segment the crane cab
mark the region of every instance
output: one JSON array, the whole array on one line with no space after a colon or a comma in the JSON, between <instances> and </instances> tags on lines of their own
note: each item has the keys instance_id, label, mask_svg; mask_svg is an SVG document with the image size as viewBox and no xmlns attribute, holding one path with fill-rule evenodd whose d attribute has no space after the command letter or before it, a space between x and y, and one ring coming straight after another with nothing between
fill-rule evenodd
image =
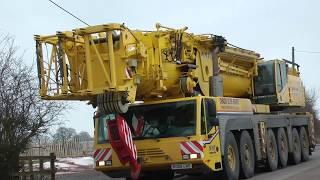
<instances>
[{"instance_id":1,"label":"crane cab","mask_svg":"<svg viewBox=\"0 0 320 180\"><path fill-rule=\"evenodd\" d=\"M137 160L141 165L142 169L141 174L148 177L150 172L154 172L156 166L157 171L168 173L172 172L187 173L200 173L205 169L215 171L222 171L222 165L219 126L216 109L220 103L216 104L217 100L211 97L196 96L198 97L183 98L175 99L131 105L126 113L121 114L131 130L133 141L137 151ZM111 145L107 126L110 119L110 115L99 115L95 117L95 146L96 152L94 153L95 165L95 169L103 172L112 177L125 177L129 176L130 168L129 164L122 164L116 151Z\"/></svg>"},{"instance_id":2,"label":"crane cab","mask_svg":"<svg viewBox=\"0 0 320 180\"><path fill-rule=\"evenodd\" d=\"M293 106L300 107L305 105L305 94L304 87L300 78L299 77L298 65L296 63L297 68L293 67L289 67L290 61L284 60L272 60L268 61L265 61L258 64L258 76L254 77L254 96L253 98L256 104L267 104L273 107Z\"/></svg>"}]
</instances>

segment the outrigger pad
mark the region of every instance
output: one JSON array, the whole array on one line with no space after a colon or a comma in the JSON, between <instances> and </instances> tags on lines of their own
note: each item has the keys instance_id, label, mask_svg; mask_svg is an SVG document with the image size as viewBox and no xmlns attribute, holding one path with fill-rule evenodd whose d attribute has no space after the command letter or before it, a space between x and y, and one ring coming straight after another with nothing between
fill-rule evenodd
<instances>
[{"instance_id":1,"label":"outrigger pad","mask_svg":"<svg viewBox=\"0 0 320 180\"><path fill-rule=\"evenodd\" d=\"M122 165L124 165L129 162L130 165L132 169L131 170L131 175L132 179L137 179L139 176L141 168L140 164L138 164L137 159L137 153L136 146L133 142L130 128L123 117L119 115L116 115L114 120L111 120L107 122L108 130L108 134L110 141L110 143L113 149L116 153Z\"/></svg>"}]
</instances>

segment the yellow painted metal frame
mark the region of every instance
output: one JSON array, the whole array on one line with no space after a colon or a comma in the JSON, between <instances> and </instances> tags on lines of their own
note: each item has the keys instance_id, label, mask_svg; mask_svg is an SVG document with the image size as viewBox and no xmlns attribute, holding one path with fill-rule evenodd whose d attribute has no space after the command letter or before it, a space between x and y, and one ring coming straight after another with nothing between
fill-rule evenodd
<instances>
[{"instance_id":1,"label":"yellow painted metal frame","mask_svg":"<svg viewBox=\"0 0 320 180\"><path fill-rule=\"evenodd\" d=\"M193 79L197 79L203 94L209 96L209 78L212 74L212 49L218 44L212 35L196 35L186 32L187 28L177 29L170 28L157 24L156 31L131 30L121 24L105 24L76 29L72 31L59 32L55 35L43 36L35 36L37 47L37 54L40 82L40 94L43 99L60 100L95 100L97 95L108 91L125 92L129 94L128 101L133 102L137 100L151 101L162 99L157 97L176 98L185 96L178 83L182 77L188 77L187 90L191 92L196 83ZM224 84L225 96L244 97L251 95L251 78L257 74L257 67L256 63L259 59L259 53L235 47L230 47L225 45L225 51L219 55L219 65L224 78ZM177 38L181 40L181 59L177 59L171 54L178 53L176 49ZM52 58L48 59L44 56L44 45L53 47L48 50ZM189 65L195 65L195 68L184 69ZM234 84L239 83L239 88L233 88Z\"/></svg>"}]
</instances>

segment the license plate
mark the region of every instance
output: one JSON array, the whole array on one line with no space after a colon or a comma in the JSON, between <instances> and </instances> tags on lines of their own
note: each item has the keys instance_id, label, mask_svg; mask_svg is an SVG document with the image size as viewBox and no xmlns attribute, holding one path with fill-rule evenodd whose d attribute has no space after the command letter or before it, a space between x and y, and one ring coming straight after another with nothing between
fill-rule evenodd
<instances>
[{"instance_id":1,"label":"license plate","mask_svg":"<svg viewBox=\"0 0 320 180\"><path fill-rule=\"evenodd\" d=\"M171 167L171 169L175 170L182 169L191 169L192 168L192 164L172 164Z\"/></svg>"}]
</instances>

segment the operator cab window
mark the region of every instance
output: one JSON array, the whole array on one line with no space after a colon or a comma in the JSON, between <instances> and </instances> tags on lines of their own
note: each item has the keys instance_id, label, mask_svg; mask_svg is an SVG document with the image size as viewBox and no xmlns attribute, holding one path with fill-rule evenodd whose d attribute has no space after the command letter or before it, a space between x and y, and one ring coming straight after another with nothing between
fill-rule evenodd
<instances>
[{"instance_id":1,"label":"operator cab window","mask_svg":"<svg viewBox=\"0 0 320 180\"><path fill-rule=\"evenodd\" d=\"M258 96L274 95L276 94L275 79L275 72L274 61L269 62L263 63L258 65L258 76L254 78L255 95Z\"/></svg>"},{"instance_id":2,"label":"operator cab window","mask_svg":"<svg viewBox=\"0 0 320 180\"><path fill-rule=\"evenodd\" d=\"M120 114L126 121L131 130L132 135L134 139L162 138L169 137L179 137L190 136L195 135L196 131L196 100L186 100L188 101L183 101L163 103L156 104L142 105L136 105L130 106L128 112ZM98 119L98 143L100 144L108 142L108 129L107 127L108 115L101 115Z\"/></svg>"},{"instance_id":3,"label":"operator cab window","mask_svg":"<svg viewBox=\"0 0 320 180\"><path fill-rule=\"evenodd\" d=\"M287 67L285 62L279 61L277 63L277 88L278 92L281 92L282 90L285 86L287 82Z\"/></svg>"},{"instance_id":4,"label":"operator cab window","mask_svg":"<svg viewBox=\"0 0 320 180\"><path fill-rule=\"evenodd\" d=\"M101 115L97 117L98 129L98 137L97 141L99 141L96 143L100 144L107 143L109 139L108 136L108 130L107 125L108 115Z\"/></svg>"},{"instance_id":5,"label":"operator cab window","mask_svg":"<svg viewBox=\"0 0 320 180\"><path fill-rule=\"evenodd\" d=\"M133 139L161 138L169 137L190 136L195 135L196 115L196 100L189 100L187 101L183 101L163 103L155 104L130 106L127 113L121 114L125 119L130 127L132 131Z\"/></svg>"},{"instance_id":6,"label":"operator cab window","mask_svg":"<svg viewBox=\"0 0 320 180\"><path fill-rule=\"evenodd\" d=\"M218 121L216 117L216 108L215 103L213 99L207 98L208 99L203 99L202 102L201 120L201 134L205 134L210 132L213 126L217 126L218 125Z\"/></svg>"}]
</instances>

